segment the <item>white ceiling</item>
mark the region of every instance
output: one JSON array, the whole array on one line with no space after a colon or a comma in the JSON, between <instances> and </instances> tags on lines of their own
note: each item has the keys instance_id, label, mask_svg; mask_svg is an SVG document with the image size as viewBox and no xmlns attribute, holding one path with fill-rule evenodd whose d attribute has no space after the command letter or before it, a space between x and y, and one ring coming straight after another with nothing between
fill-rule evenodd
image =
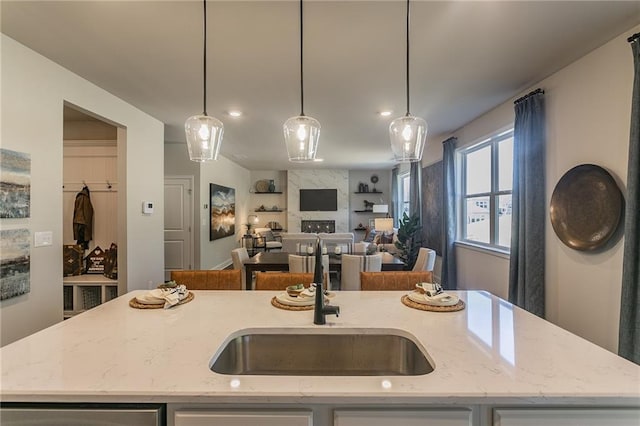
<instances>
[{"instance_id":1,"label":"white ceiling","mask_svg":"<svg viewBox=\"0 0 640 426\"><path fill-rule=\"evenodd\" d=\"M427 120L430 136L447 134L530 87L537 82L640 22L640 1L413 1L411 5L411 113ZM202 112L202 1L1 1L2 32L164 122L166 142L184 142L184 122L187 117ZM392 167L387 131L390 120L405 113L405 2L401 0L383 1L340 1L306 0L304 9L305 113L319 120L322 126L318 156L326 160L311 167L362 169ZM300 114L299 71L299 6L297 1L208 1L208 113L225 122L225 134L221 154L252 170L307 167L288 163L281 128L286 118ZM245 115L237 119L227 115L230 109L241 109ZM391 117L381 118L376 113L387 108L394 111Z\"/></svg>"}]
</instances>

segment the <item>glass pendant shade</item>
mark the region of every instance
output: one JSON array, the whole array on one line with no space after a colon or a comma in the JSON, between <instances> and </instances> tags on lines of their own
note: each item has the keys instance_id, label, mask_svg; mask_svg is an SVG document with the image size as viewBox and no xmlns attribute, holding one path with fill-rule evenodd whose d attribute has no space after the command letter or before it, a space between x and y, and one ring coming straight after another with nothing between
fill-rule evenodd
<instances>
[{"instance_id":1,"label":"glass pendant shade","mask_svg":"<svg viewBox=\"0 0 640 426\"><path fill-rule=\"evenodd\" d=\"M315 119L311 117L300 115L301 116L292 117L287 120L283 126L284 135L289 161L296 162L303 162L315 160L316 156L320 132L320 123Z\"/></svg>"},{"instance_id":2,"label":"glass pendant shade","mask_svg":"<svg viewBox=\"0 0 640 426\"><path fill-rule=\"evenodd\" d=\"M407 162L420 161L423 153L427 131L427 126L426 121L421 118L409 115L398 118L392 121L389 127L389 131L391 146L395 160L401 162Z\"/></svg>"},{"instance_id":3,"label":"glass pendant shade","mask_svg":"<svg viewBox=\"0 0 640 426\"><path fill-rule=\"evenodd\" d=\"M222 122L215 118L205 115L196 115L188 118L185 124L185 128L189 157L191 161L202 162L216 160L219 152L223 137L224 127Z\"/></svg>"}]
</instances>

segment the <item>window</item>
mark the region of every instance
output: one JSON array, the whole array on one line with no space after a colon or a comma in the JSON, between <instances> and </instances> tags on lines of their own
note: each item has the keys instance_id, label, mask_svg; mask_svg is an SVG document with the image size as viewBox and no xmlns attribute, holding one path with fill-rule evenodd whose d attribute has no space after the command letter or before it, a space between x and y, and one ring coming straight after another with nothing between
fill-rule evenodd
<instances>
[{"instance_id":1,"label":"window","mask_svg":"<svg viewBox=\"0 0 640 426\"><path fill-rule=\"evenodd\" d=\"M398 193L400 198L399 203L400 207L399 216L400 217L396 219L401 219L403 217L403 213L409 215L410 185L410 173L409 172L398 175L399 189Z\"/></svg>"},{"instance_id":2,"label":"window","mask_svg":"<svg viewBox=\"0 0 640 426\"><path fill-rule=\"evenodd\" d=\"M500 133L461 151L462 189L461 224L462 240L500 249L509 249L511 236L513 152L513 128Z\"/></svg>"}]
</instances>

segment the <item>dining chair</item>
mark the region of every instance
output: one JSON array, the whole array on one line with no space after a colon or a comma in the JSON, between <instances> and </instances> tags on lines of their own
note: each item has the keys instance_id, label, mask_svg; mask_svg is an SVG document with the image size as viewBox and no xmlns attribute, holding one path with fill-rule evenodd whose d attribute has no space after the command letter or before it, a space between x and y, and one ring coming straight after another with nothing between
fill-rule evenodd
<instances>
[{"instance_id":1,"label":"dining chair","mask_svg":"<svg viewBox=\"0 0 640 426\"><path fill-rule=\"evenodd\" d=\"M360 290L360 272L366 271L371 272L377 272L381 271L382 263L382 257L380 254L372 255L352 255L344 254L342 256L341 271L341 290Z\"/></svg>"},{"instance_id":2,"label":"dining chair","mask_svg":"<svg viewBox=\"0 0 640 426\"><path fill-rule=\"evenodd\" d=\"M384 272L360 272L360 278L361 290L414 290L416 283L425 282L432 283L433 277L432 272L428 271L386 271Z\"/></svg>"},{"instance_id":3,"label":"dining chair","mask_svg":"<svg viewBox=\"0 0 640 426\"><path fill-rule=\"evenodd\" d=\"M244 262L249 259L249 257L247 249L243 247L239 248L233 249L231 251L231 256L233 265L233 269L241 271L242 277L242 282L243 288L247 288L246 285L246 271L244 266Z\"/></svg>"},{"instance_id":4,"label":"dining chair","mask_svg":"<svg viewBox=\"0 0 640 426\"><path fill-rule=\"evenodd\" d=\"M288 258L289 268L289 273L315 273L315 256L305 256L299 255L289 254ZM330 281L327 281L326 277L328 276L329 268L329 255L322 255L322 261L323 271L325 276L325 280L323 284L325 288L330 290Z\"/></svg>"},{"instance_id":5,"label":"dining chair","mask_svg":"<svg viewBox=\"0 0 640 426\"><path fill-rule=\"evenodd\" d=\"M285 290L287 286L301 283L308 287L311 282L313 282L313 273L269 272L256 272L255 290Z\"/></svg>"},{"instance_id":6,"label":"dining chair","mask_svg":"<svg viewBox=\"0 0 640 426\"><path fill-rule=\"evenodd\" d=\"M171 279L179 284L183 284L190 290L242 290L242 271L235 269L230 270L181 270L171 271Z\"/></svg>"},{"instance_id":7,"label":"dining chair","mask_svg":"<svg viewBox=\"0 0 640 426\"><path fill-rule=\"evenodd\" d=\"M425 248L420 248L416 261L412 270L415 271L433 271L435 264L436 257L436 253L433 249Z\"/></svg>"}]
</instances>

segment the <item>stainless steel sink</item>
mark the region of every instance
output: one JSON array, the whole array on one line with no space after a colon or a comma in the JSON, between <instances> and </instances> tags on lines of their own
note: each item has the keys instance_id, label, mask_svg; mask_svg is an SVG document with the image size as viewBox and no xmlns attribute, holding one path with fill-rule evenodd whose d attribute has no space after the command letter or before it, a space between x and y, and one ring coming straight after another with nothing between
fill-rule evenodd
<instances>
[{"instance_id":1,"label":"stainless steel sink","mask_svg":"<svg viewBox=\"0 0 640 426\"><path fill-rule=\"evenodd\" d=\"M215 373L234 375L284 375L307 376L352 376L423 375L432 372L434 368L424 351L412 340L403 336L387 332L379 334L343 333L281 333L247 332L233 338L214 357L210 367Z\"/></svg>"}]
</instances>

